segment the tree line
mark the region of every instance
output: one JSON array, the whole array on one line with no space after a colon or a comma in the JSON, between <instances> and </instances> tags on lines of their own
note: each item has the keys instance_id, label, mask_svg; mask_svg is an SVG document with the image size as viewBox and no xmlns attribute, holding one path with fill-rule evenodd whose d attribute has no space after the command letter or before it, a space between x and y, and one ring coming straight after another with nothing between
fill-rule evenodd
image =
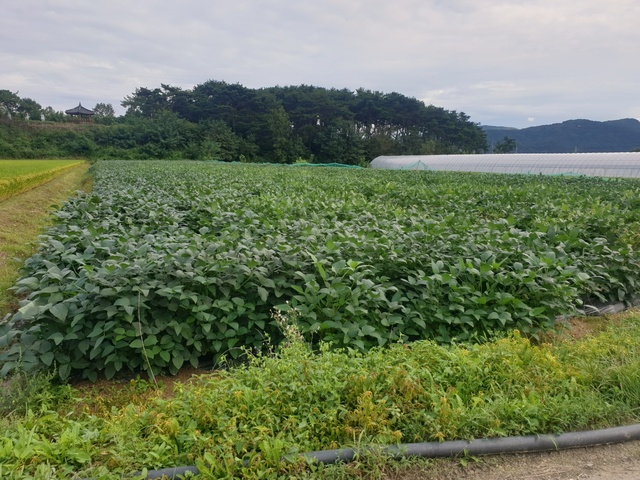
<instances>
[{"instance_id":1,"label":"tree line","mask_svg":"<svg viewBox=\"0 0 640 480\"><path fill-rule=\"evenodd\" d=\"M291 163L301 159L316 163L363 164L380 155L467 153L483 152L487 149L485 132L463 112L450 111L395 92L389 93L367 90L330 89L307 85L254 89L222 81L210 80L189 89L163 84L156 88L138 88L121 102L127 113L117 117L111 104L97 103L93 122L78 124L62 113L43 108L32 99L21 99L16 93L0 89L0 117L5 117L0 126L0 157L33 158L47 156L77 156L91 158L183 158L254 162Z\"/></svg>"}]
</instances>

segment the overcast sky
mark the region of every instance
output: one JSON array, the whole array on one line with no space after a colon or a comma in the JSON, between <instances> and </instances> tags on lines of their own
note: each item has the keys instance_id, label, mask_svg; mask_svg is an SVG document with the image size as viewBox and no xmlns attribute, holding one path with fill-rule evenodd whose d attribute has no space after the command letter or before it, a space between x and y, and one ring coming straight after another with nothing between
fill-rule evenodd
<instances>
[{"instance_id":1,"label":"overcast sky","mask_svg":"<svg viewBox=\"0 0 640 480\"><path fill-rule=\"evenodd\" d=\"M97 102L110 103L122 114L121 101L140 87L156 88L162 83L189 88L213 78L254 88L305 84L327 87L397 92L446 109L466 112L475 123L521 127L554 123L575 118L598 120L640 117L640 0L210 0L5 0L0 10L0 89L7 89L60 111L82 104L91 109Z\"/></svg>"}]
</instances>

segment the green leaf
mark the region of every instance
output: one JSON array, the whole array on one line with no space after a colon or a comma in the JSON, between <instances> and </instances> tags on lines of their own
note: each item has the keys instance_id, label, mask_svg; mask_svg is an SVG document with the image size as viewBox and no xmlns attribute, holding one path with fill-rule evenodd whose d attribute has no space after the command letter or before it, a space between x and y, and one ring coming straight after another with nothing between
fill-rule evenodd
<instances>
[{"instance_id":1,"label":"green leaf","mask_svg":"<svg viewBox=\"0 0 640 480\"><path fill-rule=\"evenodd\" d=\"M172 358L172 363L175 367L175 368L179 370L182 366L184 363L184 359L182 355L180 354L174 354Z\"/></svg>"},{"instance_id":2,"label":"green leaf","mask_svg":"<svg viewBox=\"0 0 640 480\"><path fill-rule=\"evenodd\" d=\"M53 362L54 358L54 353L52 352L47 352L40 357L41 361L47 366L51 366Z\"/></svg>"},{"instance_id":3,"label":"green leaf","mask_svg":"<svg viewBox=\"0 0 640 480\"><path fill-rule=\"evenodd\" d=\"M336 274L340 274L345 267L346 265L346 261L344 260L339 260L332 265L332 271Z\"/></svg>"},{"instance_id":4,"label":"green leaf","mask_svg":"<svg viewBox=\"0 0 640 480\"><path fill-rule=\"evenodd\" d=\"M69 378L71 371L71 365L69 364L64 364L59 366L58 371L59 377L60 375L61 380L65 381Z\"/></svg>"},{"instance_id":5,"label":"green leaf","mask_svg":"<svg viewBox=\"0 0 640 480\"><path fill-rule=\"evenodd\" d=\"M32 290L36 290L39 288L40 284L40 280L36 277L28 277L26 278L20 279L18 283L20 286L24 286Z\"/></svg>"},{"instance_id":6,"label":"green leaf","mask_svg":"<svg viewBox=\"0 0 640 480\"><path fill-rule=\"evenodd\" d=\"M4 378L7 375L14 369L17 367L18 363L12 361L8 361L3 363L2 369L0 369L0 378Z\"/></svg>"},{"instance_id":7,"label":"green leaf","mask_svg":"<svg viewBox=\"0 0 640 480\"><path fill-rule=\"evenodd\" d=\"M257 287L258 293L263 302L266 302L268 298L268 292L265 288L261 287Z\"/></svg>"},{"instance_id":8,"label":"green leaf","mask_svg":"<svg viewBox=\"0 0 640 480\"><path fill-rule=\"evenodd\" d=\"M48 310L59 320L62 321L66 320L68 312L68 307L63 303L59 303L54 305Z\"/></svg>"},{"instance_id":9,"label":"green leaf","mask_svg":"<svg viewBox=\"0 0 640 480\"><path fill-rule=\"evenodd\" d=\"M130 300L128 297L119 297L113 304L113 305L118 306L129 306L131 305Z\"/></svg>"},{"instance_id":10,"label":"green leaf","mask_svg":"<svg viewBox=\"0 0 640 480\"><path fill-rule=\"evenodd\" d=\"M232 299L233 303L234 303L239 306L244 306L245 302L243 298L237 297L233 297Z\"/></svg>"},{"instance_id":11,"label":"green leaf","mask_svg":"<svg viewBox=\"0 0 640 480\"><path fill-rule=\"evenodd\" d=\"M545 311L545 307L536 307L532 309L530 313L532 317L533 316L536 317L544 313Z\"/></svg>"},{"instance_id":12,"label":"green leaf","mask_svg":"<svg viewBox=\"0 0 640 480\"><path fill-rule=\"evenodd\" d=\"M65 248L63 243L57 240L50 238L49 241L49 243L53 246L56 251L63 252Z\"/></svg>"},{"instance_id":13,"label":"green leaf","mask_svg":"<svg viewBox=\"0 0 640 480\"><path fill-rule=\"evenodd\" d=\"M83 464L91 461L91 457L90 453L86 451L79 448L71 448L65 450L66 457L71 459L76 462Z\"/></svg>"},{"instance_id":14,"label":"green leaf","mask_svg":"<svg viewBox=\"0 0 640 480\"><path fill-rule=\"evenodd\" d=\"M106 379L110 379L114 377L117 371L114 364L107 364L105 368L105 375Z\"/></svg>"},{"instance_id":15,"label":"green leaf","mask_svg":"<svg viewBox=\"0 0 640 480\"><path fill-rule=\"evenodd\" d=\"M60 344L64 339L64 335L60 332L56 332L51 335L47 338L55 343L55 345L60 345Z\"/></svg>"},{"instance_id":16,"label":"green leaf","mask_svg":"<svg viewBox=\"0 0 640 480\"><path fill-rule=\"evenodd\" d=\"M26 318L30 318L34 317L40 313L41 311L41 307L39 307L36 303L36 302L31 301L19 309L20 314Z\"/></svg>"}]
</instances>

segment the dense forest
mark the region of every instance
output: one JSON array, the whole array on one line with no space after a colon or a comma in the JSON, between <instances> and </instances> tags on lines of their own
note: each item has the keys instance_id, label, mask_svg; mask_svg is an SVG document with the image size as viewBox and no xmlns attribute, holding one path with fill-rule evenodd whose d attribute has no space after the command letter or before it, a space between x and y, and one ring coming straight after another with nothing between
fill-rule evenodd
<instances>
[{"instance_id":1,"label":"dense forest","mask_svg":"<svg viewBox=\"0 0 640 480\"><path fill-rule=\"evenodd\" d=\"M505 145L505 137L513 140L514 150L520 153L622 152L626 152L640 149L640 122L635 119L628 118L617 120L601 122L581 119L570 120L560 123L518 129L503 127L484 126L490 151Z\"/></svg>"},{"instance_id":2,"label":"dense forest","mask_svg":"<svg viewBox=\"0 0 640 480\"><path fill-rule=\"evenodd\" d=\"M81 122L7 90L0 90L0 158L41 158L64 157L137 159L202 159L228 161L290 163L301 160L317 163L365 164L379 155L412 154L471 153L486 151L486 133L463 112L449 111L397 93L385 93L367 90L330 89L308 85L254 89L221 81L209 80L189 90L163 84L157 88L139 88L121 102L127 113L117 117L111 104L98 103L91 122Z\"/></svg>"}]
</instances>

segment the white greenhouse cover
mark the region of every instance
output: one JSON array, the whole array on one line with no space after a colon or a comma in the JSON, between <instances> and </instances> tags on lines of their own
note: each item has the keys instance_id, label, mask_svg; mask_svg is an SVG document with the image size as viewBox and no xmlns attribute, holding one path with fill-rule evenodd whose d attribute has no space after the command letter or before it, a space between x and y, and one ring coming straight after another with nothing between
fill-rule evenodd
<instances>
[{"instance_id":1,"label":"white greenhouse cover","mask_svg":"<svg viewBox=\"0 0 640 480\"><path fill-rule=\"evenodd\" d=\"M370 167L384 169L452 171L524 174L569 175L582 175L608 177L640 178L640 152L611 152L609 153L556 153L538 154L534 153L520 154L487 154L380 156L372 160Z\"/></svg>"}]
</instances>

